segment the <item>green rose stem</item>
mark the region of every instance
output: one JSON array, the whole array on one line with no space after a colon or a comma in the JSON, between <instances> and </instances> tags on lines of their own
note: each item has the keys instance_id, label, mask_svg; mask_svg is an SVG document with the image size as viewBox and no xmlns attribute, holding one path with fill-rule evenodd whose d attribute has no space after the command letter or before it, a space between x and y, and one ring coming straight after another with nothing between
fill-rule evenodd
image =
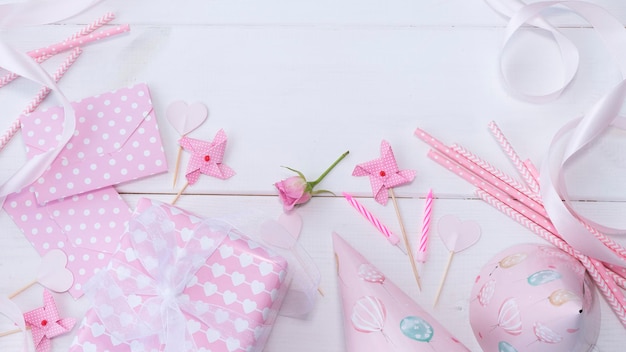
<instances>
[{"instance_id":1,"label":"green rose stem","mask_svg":"<svg viewBox=\"0 0 626 352\"><path fill-rule=\"evenodd\" d=\"M321 182L333 168L349 154L349 151L347 151L344 153L332 164L315 180L307 183L311 188L311 189Z\"/></svg>"}]
</instances>

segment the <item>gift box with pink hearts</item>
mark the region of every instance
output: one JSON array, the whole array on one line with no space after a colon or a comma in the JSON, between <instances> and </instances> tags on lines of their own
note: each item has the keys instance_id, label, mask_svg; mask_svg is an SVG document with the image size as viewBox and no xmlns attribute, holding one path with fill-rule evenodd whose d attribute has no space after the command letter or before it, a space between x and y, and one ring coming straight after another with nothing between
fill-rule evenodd
<instances>
[{"instance_id":1,"label":"gift box with pink hearts","mask_svg":"<svg viewBox=\"0 0 626 352\"><path fill-rule=\"evenodd\" d=\"M93 304L82 323L69 351L211 351L215 352L262 351L288 286L287 261L239 232L230 225L216 220L202 219L173 206L146 199L141 199L119 246L107 268L99 272L87 285L86 292Z\"/></svg>"}]
</instances>

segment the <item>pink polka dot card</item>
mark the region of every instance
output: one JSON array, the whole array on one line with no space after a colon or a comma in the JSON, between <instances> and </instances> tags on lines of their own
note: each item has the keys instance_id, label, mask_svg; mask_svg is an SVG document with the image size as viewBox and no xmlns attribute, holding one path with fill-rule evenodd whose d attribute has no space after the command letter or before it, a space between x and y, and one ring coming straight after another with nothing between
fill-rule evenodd
<instances>
[{"instance_id":1,"label":"pink polka dot card","mask_svg":"<svg viewBox=\"0 0 626 352\"><path fill-rule=\"evenodd\" d=\"M76 115L76 129L73 136L48 170L32 186L37 202L41 204L147 176L167 171L167 164L149 91L147 84L137 85L86 98L73 103ZM55 147L62 130L63 107L55 107L33 113L22 117L22 133L29 157Z\"/></svg>"},{"instance_id":2,"label":"pink polka dot card","mask_svg":"<svg viewBox=\"0 0 626 352\"><path fill-rule=\"evenodd\" d=\"M138 204L121 241L108 266L89 282L85 292L92 302L92 306L80 326L77 336L72 343L71 352L100 351L160 351L165 350L231 352L262 351L289 284L287 260L244 235L227 223L216 220L199 218L177 207L143 198Z\"/></svg>"}]
</instances>

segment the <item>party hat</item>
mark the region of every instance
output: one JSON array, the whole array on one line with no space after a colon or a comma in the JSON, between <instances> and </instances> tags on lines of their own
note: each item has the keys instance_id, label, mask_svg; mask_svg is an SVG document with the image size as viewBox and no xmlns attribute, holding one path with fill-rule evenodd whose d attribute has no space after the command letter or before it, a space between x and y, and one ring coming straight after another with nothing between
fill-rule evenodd
<instances>
[{"instance_id":1,"label":"party hat","mask_svg":"<svg viewBox=\"0 0 626 352\"><path fill-rule=\"evenodd\" d=\"M430 352L435 351L446 352L469 351L464 345L453 336L431 316L411 299L381 272L337 234L333 232L333 239L338 279L344 314L344 333L348 352L365 351L401 351Z\"/></svg>"}]
</instances>

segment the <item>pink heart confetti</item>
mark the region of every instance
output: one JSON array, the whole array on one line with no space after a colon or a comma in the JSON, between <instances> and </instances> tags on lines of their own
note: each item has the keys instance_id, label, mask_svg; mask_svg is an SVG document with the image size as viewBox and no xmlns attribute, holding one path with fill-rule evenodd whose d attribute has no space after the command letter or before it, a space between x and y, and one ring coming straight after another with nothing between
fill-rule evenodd
<instances>
[{"instance_id":1,"label":"pink heart confetti","mask_svg":"<svg viewBox=\"0 0 626 352\"><path fill-rule=\"evenodd\" d=\"M278 221L270 220L263 223L260 227L259 233L262 240L274 246L281 248L290 249L295 246L300 234L302 227L302 218L297 213L283 214L279 217Z\"/></svg>"},{"instance_id":2,"label":"pink heart confetti","mask_svg":"<svg viewBox=\"0 0 626 352\"><path fill-rule=\"evenodd\" d=\"M457 253L466 249L477 243L481 235L481 229L478 223L469 220L467 221L462 221L453 215L445 215L438 220L438 229L439 235L444 244L449 251Z\"/></svg>"},{"instance_id":3,"label":"pink heart confetti","mask_svg":"<svg viewBox=\"0 0 626 352\"><path fill-rule=\"evenodd\" d=\"M73 284L74 280L73 274L66 268L67 262L67 256L62 250L54 249L44 255L40 264L37 275L37 282L38 282L45 287L55 292L62 293L70 289Z\"/></svg>"},{"instance_id":4,"label":"pink heart confetti","mask_svg":"<svg viewBox=\"0 0 626 352\"><path fill-rule=\"evenodd\" d=\"M196 103L189 105L183 101L175 101L169 105L166 111L166 117L169 122L178 132L182 136L186 135L196 129L207 119L208 113L207 107L201 103Z\"/></svg>"}]
</instances>

